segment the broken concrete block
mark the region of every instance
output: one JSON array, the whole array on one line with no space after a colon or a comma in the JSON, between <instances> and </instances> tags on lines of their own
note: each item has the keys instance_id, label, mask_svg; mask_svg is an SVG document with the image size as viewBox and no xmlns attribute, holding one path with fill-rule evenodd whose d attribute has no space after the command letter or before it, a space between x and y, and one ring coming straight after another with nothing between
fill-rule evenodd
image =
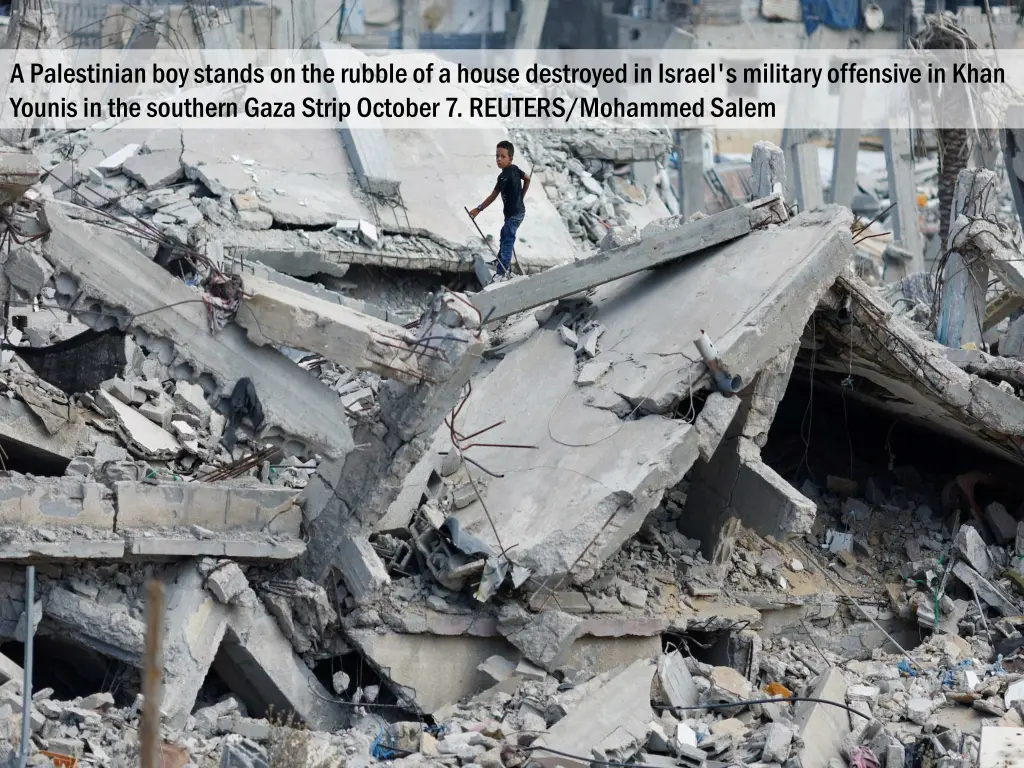
<instances>
[{"instance_id":1,"label":"broken concrete block","mask_svg":"<svg viewBox=\"0 0 1024 768\"><path fill-rule=\"evenodd\" d=\"M240 567L235 562L225 561L214 566L207 575L206 585L221 604L233 604L248 588L248 582Z\"/></svg>"},{"instance_id":2,"label":"broken concrete block","mask_svg":"<svg viewBox=\"0 0 1024 768\"><path fill-rule=\"evenodd\" d=\"M490 677L498 684L516 673L516 664L502 656L495 655L488 658L476 668Z\"/></svg>"},{"instance_id":3,"label":"broken concrete block","mask_svg":"<svg viewBox=\"0 0 1024 768\"><path fill-rule=\"evenodd\" d=\"M106 443L98 443L94 451L93 457L97 465L101 465L108 462L122 462L128 460L128 453L126 449Z\"/></svg>"},{"instance_id":4,"label":"broken concrete block","mask_svg":"<svg viewBox=\"0 0 1024 768\"><path fill-rule=\"evenodd\" d=\"M137 153L141 145L139 144L128 144L104 159L92 167L104 176L112 176L121 172L124 162Z\"/></svg>"},{"instance_id":5,"label":"broken concrete block","mask_svg":"<svg viewBox=\"0 0 1024 768\"><path fill-rule=\"evenodd\" d=\"M795 705L794 720L804 746L798 753L803 768L828 768L831 759L840 757L840 749L844 739L851 733L848 712L827 704L802 702ZM847 684L841 672L835 667L820 677L809 696L826 700L842 702L846 699Z\"/></svg>"},{"instance_id":6,"label":"broken concrete block","mask_svg":"<svg viewBox=\"0 0 1024 768\"><path fill-rule=\"evenodd\" d=\"M184 178L184 172L180 160L181 150L160 150L146 154L135 154L125 159L122 166L122 171L125 176L142 184L148 190L158 189L176 183Z\"/></svg>"},{"instance_id":7,"label":"broken concrete block","mask_svg":"<svg viewBox=\"0 0 1024 768\"><path fill-rule=\"evenodd\" d=\"M677 650L659 657L657 671L657 677L661 694L660 703L676 707L686 707L696 705L698 701L699 691L681 653Z\"/></svg>"},{"instance_id":8,"label":"broken concrete block","mask_svg":"<svg viewBox=\"0 0 1024 768\"><path fill-rule=\"evenodd\" d=\"M499 631L527 658L550 672L564 664L576 639L583 633L582 619L557 610L548 610L534 617L532 621L524 626L505 627L499 625Z\"/></svg>"},{"instance_id":9,"label":"broken concrete block","mask_svg":"<svg viewBox=\"0 0 1024 768\"><path fill-rule=\"evenodd\" d=\"M789 757L793 736L793 730L788 726L774 721L767 727L766 740L761 759L766 762L784 763Z\"/></svg>"},{"instance_id":10,"label":"broken concrete block","mask_svg":"<svg viewBox=\"0 0 1024 768\"><path fill-rule=\"evenodd\" d=\"M703 408L697 417L695 424L697 430L699 455L705 461L709 461L717 449L729 426L733 420L741 402L739 398L733 397L728 398L717 392L712 392L708 397Z\"/></svg>"},{"instance_id":11,"label":"broken concrete block","mask_svg":"<svg viewBox=\"0 0 1024 768\"><path fill-rule=\"evenodd\" d=\"M648 595L647 590L642 589L629 585L624 585L619 587L619 596L622 601L628 605L638 608L644 608L646 604Z\"/></svg>"},{"instance_id":12,"label":"broken concrete block","mask_svg":"<svg viewBox=\"0 0 1024 768\"><path fill-rule=\"evenodd\" d=\"M962 525L959 529L955 538L955 545L959 553L969 565L983 577L987 579L991 577L994 565L987 548L979 533L974 527L967 525Z\"/></svg>"},{"instance_id":13,"label":"broken concrete block","mask_svg":"<svg viewBox=\"0 0 1024 768\"><path fill-rule=\"evenodd\" d=\"M655 673L655 663L651 660L645 659L636 662L594 689L571 711L534 742L534 746L545 746L575 755L591 755L595 744L611 747L613 743L636 743L638 747L645 744L650 733L650 723L653 719L650 703L651 684ZM575 761L538 750L532 753L532 759L546 768L557 766L586 766L589 761Z\"/></svg>"},{"instance_id":14,"label":"broken concrete block","mask_svg":"<svg viewBox=\"0 0 1024 768\"><path fill-rule=\"evenodd\" d=\"M1017 521L1009 513L1003 505L997 502L993 502L986 507L984 513L985 519L998 545L1005 546L1016 540Z\"/></svg>"},{"instance_id":15,"label":"broken concrete block","mask_svg":"<svg viewBox=\"0 0 1024 768\"><path fill-rule=\"evenodd\" d=\"M200 385L179 381L175 386L175 390L173 398L173 403L178 409L195 415L208 422L212 408L206 399L204 391Z\"/></svg>"},{"instance_id":16,"label":"broken concrete block","mask_svg":"<svg viewBox=\"0 0 1024 768\"><path fill-rule=\"evenodd\" d=\"M285 346L321 354L342 365L359 370L369 370L379 375L408 383L418 382L425 377L416 348L407 344L409 334L402 327L359 312L349 307L306 294L292 288L251 275L246 277L244 308L235 319L246 330L250 341L258 345Z\"/></svg>"},{"instance_id":17,"label":"broken concrete block","mask_svg":"<svg viewBox=\"0 0 1024 768\"><path fill-rule=\"evenodd\" d=\"M350 685L350 676L340 670L332 676L332 686L334 690L338 695L342 695L346 693Z\"/></svg>"},{"instance_id":18,"label":"broken concrete block","mask_svg":"<svg viewBox=\"0 0 1024 768\"><path fill-rule=\"evenodd\" d=\"M917 697L909 699L906 703L906 718L912 722L921 725L926 724L931 714L937 706L931 698Z\"/></svg>"},{"instance_id":19,"label":"broken concrete block","mask_svg":"<svg viewBox=\"0 0 1024 768\"><path fill-rule=\"evenodd\" d=\"M547 672L524 659L517 664L515 670L515 676L525 680L542 681L547 678Z\"/></svg>"},{"instance_id":20,"label":"broken concrete block","mask_svg":"<svg viewBox=\"0 0 1024 768\"><path fill-rule=\"evenodd\" d=\"M558 329L559 335L564 343L575 348L579 342L576 334L572 329L565 325L561 325Z\"/></svg>"},{"instance_id":21,"label":"broken concrete block","mask_svg":"<svg viewBox=\"0 0 1024 768\"><path fill-rule=\"evenodd\" d=\"M54 272L53 268L31 244L27 244L11 251L3 267L4 274L12 285L29 297L37 297L53 276Z\"/></svg>"},{"instance_id":22,"label":"broken concrete block","mask_svg":"<svg viewBox=\"0 0 1024 768\"><path fill-rule=\"evenodd\" d=\"M714 701L726 703L735 701L748 700L753 698L754 689L748 680L741 674L731 667L718 666L713 669L710 677L712 686L709 694Z\"/></svg>"},{"instance_id":23,"label":"broken concrete block","mask_svg":"<svg viewBox=\"0 0 1024 768\"><path fill-rule=\"evenodd\" d=\"M23 681L24 672L23 668L4 655L0 653L0 685L12 680L19 681Z\"/></svg>"},{"instance_id":24,"label":"broken concrete block","mask_svg":"<svg viewBox=\"0 0 1024 768\"><path fill-rule=\"evenodd\" d=\"M390 583L390 578L384 565L367 538L361 535L342 536L337 543L338 561L346 587L354 600L358 603L368 600L383 586Z\"/></svg>"},{"instance_id":25,"label":"broken concrete block","mask_svg":"<svg viewBox=\"0 0 1024 768\"><path fill-rule=\"evenodd\" d=\"M181 449L174 436L145 417L137 410L121 402L106 392L100 390L97 394L97 401L115 414L119 435L126 443L130 451L138 458L164 460L176 457Z\"/></svg>"}]
</instances>

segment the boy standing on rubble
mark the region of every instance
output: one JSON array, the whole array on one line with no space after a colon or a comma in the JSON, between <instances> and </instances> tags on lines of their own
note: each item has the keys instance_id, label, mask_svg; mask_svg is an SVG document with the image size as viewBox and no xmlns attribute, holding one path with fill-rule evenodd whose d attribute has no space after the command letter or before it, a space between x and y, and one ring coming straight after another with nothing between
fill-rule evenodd
<instances>
[{"instance_id":1,"label":"boy standing on rubble","mask_svg":"<svg viewBox=\"0 0 1024 768\"><path fill-rule=\"evenodd\" d=\"M500 192L503 202L504 224L500 232L500 243L498 259L497 275L499 278L511 275L511 263L517 231L525 216L524 197L530 185L530 177L512 162L514 155L514 145L508 141L500 141L496 148L496 163L501 172L498 177L496 185L488 197L477 207L470 211L470 215L473 219L493 202Z\"/></svg>"}]
</instances>

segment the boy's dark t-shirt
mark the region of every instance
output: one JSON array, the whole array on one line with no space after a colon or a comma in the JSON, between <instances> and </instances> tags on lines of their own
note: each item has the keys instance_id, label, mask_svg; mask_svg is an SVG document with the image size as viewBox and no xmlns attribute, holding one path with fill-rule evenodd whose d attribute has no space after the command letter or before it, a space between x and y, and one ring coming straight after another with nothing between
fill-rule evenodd
<instances>
[{"instance_id":1,"label":"boy's dark t-shirt","mask_svg":"<svg viewBox=\"0 0 1024 768\"><path fill-rule=\"evenodd\" d=\"M517 215L525 214L525 206L522 191L523 172L514 164L502 170L498 177L497 183L503 202L503 213L506 218Z\"/></svg>"}]
</instances>

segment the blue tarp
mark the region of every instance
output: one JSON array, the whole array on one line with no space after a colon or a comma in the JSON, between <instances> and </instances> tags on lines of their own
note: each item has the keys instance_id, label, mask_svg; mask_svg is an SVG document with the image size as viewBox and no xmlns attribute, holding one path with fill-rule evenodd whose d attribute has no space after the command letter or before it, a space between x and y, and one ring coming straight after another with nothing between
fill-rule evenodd
<instances>
[{"instance_id":1,"label":"blue tarp","mask_svg":"<svg viewBox=\"0 0 1024 768\"><path fill-rule=\"evenodd\" d=\"M833 29L851 29L857 26L860 14L860 0L801 0L802 9L806 32L810 37L821 23Z\"/></svg>"}]
</instances>

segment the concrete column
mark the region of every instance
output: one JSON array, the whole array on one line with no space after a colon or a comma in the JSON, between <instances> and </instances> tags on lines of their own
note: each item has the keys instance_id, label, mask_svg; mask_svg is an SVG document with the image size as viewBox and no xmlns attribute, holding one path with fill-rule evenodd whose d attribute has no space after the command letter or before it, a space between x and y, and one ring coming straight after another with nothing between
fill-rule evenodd
<instances>
[{"instance_id":1,"label":"concrete column","mask_svg":"<svg viewBox=\"0 0 1024 768\"><path fill-rule=\"evenodd\" d=\"M832 180L829 196L830 202L848 207L851 206L853 198L856 193L857 166L857 158L859 147L860 133L859 129L847 128L841 128L836 130L836 138L833 157Z\"/></svg>"},{"instance_id":2,"label":"concrete column","mask_svg":"<svg viewBox=\"0 0 1024 768\"><path fill-rule=\"evenodd\" d=\"M726 521L734 516L745 526L763 535L772 535L780 539L805 533L813 523L817 506L762 461L760 455L779 404L789 383L798 347L794 346L781 354L756 377L723 439L708 461L698 461L692 469L689 493L679 528L684 534L702 540L705 557L712 557Z\"/></svg>"},{"instance_id":3,"label":"concrete column","mask_svg":"<svg viewBox=\"0 0 1024 768\"><path fill-rule=\"evenodd\" d=\"M914 162L909 131L906 127L895 126L884 132L884 143L890 202L895 202L896 206L891 217L894 240L900 247L912 254L913 260L909 267L911 272L924 271L924 241L920 231L916 197L916 185L914 175Z\"/></svg>"},{"instance_id":4,"label":"concrete column","mask_svg":"<svg viewBox=\"0 0 1024 768\"><path fill-rule=\"evenodd\" d=\"M968 264L960 253L951 250L943 275L942 295L936 335L938 342L950 347L959 348L972 343L981 348L989 271L989 266L983 258L975 257ZM995 173L986 169L968 169L960 172L956 183L947 248L951 247L956 233L968 223L959 217L986 218L993 216L996 212L998 179Z\"/></svg>"},{"instance_id":5,"label":"concrete column","mask_svg":"<svg viewBox=\"0 0 1024 768\"><path fill-rule=\"evenodd\" d=\"M685 219L705 208L705 190L703 148L703 137L701 129L676 131L677 151L679 155L679 183L680 215Z\"/></svg>"},{"instance_id":6,"label":"concrete column","mask_svg":"<svg viewBox=\"0 0 1024 768\"><path fill-rule=\"evenodd\" d=\"M161 713L165 723L175 729L182 729L219 648L228 625L229 609L216 601L203 585L203 576L193 564L170 569L163 580L167 596L164 649L164 692Z\"/></svg>"},{"instance_id":7,"label":"concrete column","mask_svg":"<svg viewBox=\"0 0 1024 768\"><path fill-rule=\"evenodd\" d=\"M522 50L534 50L539 48L542 34L548 10L549 0L522 0L521 10L515 44L515 48Z\"/></svg>"},{"instance_id":8,"label":"concrete column","mask_svg":"<svg viewBox=\"0 0 1024 768\"><path fill-rule=\"evenodd\" d=\"M421 5L420 0L400 0L401 26L401 48L406 50L419 48L421 28Z\"/></svg>"},{"instance_id":9,"label":"concrete column","mask_svg":"<svg viewBox=\"0 0 1024 768\"><path fill-rule=\"evenodd\" d=\"M808 143L809 132L801 127L806 106L799 98L798 90L795 86L791 91L787 108L786 123L782 138L782 148L785 154L788 174L786 196L787 200L795 200L801 212L821 206L824 202L820 173L817 147Z\"/></svg>"},{"instance_id":10,"label":"concrete column","mask_svg":"<svg viewBox=\"0 0 1024 768\"><path fill-rule=\"evenodd\" d=\"M762 199L771 195L776 191L784 194L786 187L786 170L785 155L782 149L770 142L761 141L754 144L751 159L752 180L754 189L753 200Z\"/></svg>"}]
</instances>

